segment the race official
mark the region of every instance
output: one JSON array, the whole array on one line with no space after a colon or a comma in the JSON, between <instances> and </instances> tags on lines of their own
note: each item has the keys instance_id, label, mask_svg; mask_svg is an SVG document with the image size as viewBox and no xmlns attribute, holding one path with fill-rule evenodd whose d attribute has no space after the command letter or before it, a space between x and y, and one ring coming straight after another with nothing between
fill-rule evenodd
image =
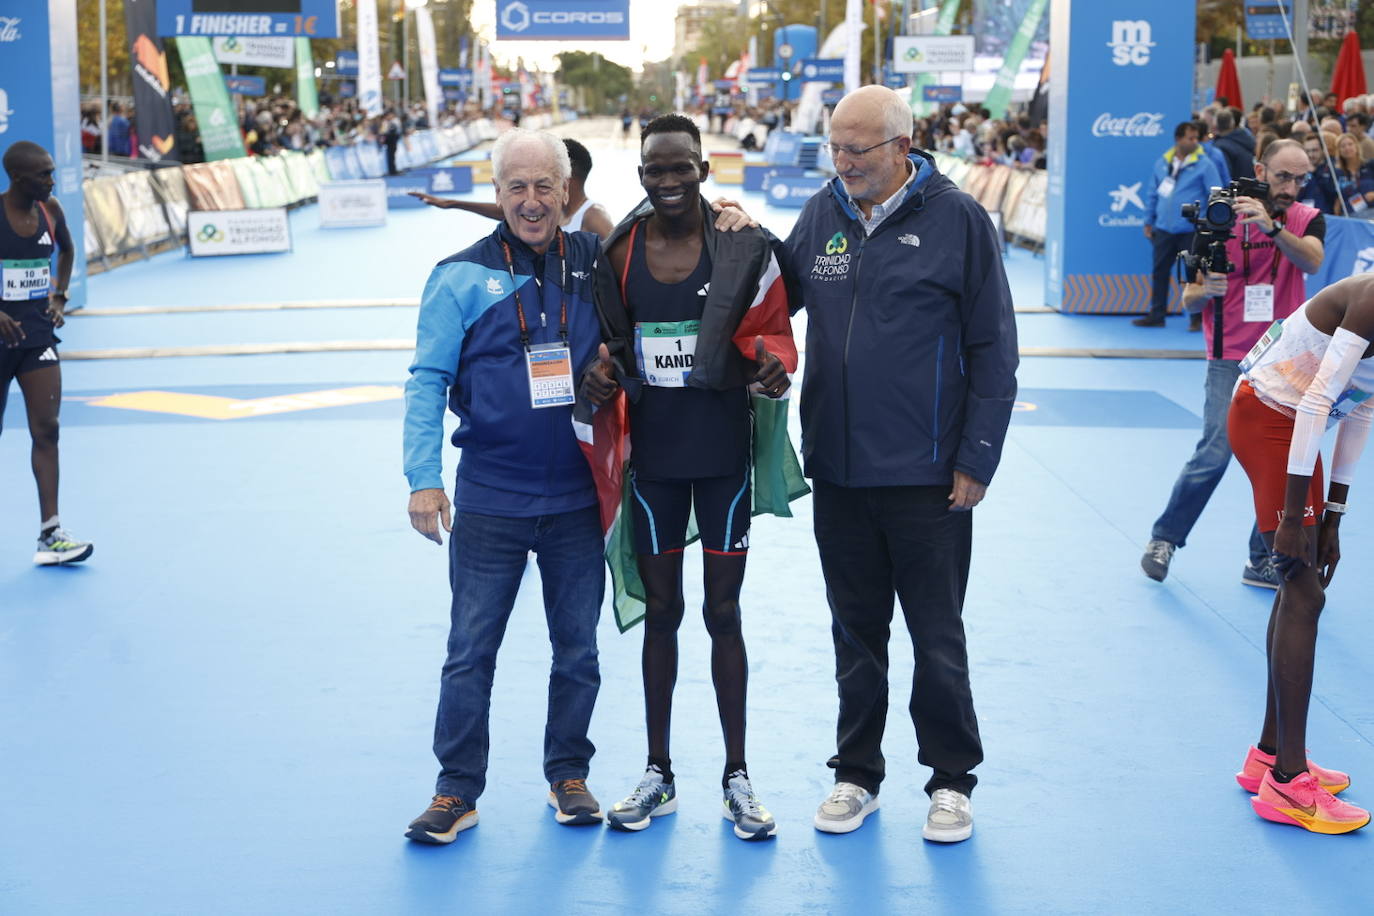
<instances>
[{"instance_id":1,"label":"race official","mask_svg":"<svg viewBox=\"0 0 1374 916\"><path fill-rule=\"evenodd\" d=\"M604 589L602 531L591 469L573 432L572 413L576 379L596 361L602 334L594 302L594 284L614 285L595 234L560 230L571 168L565 146L551 134L515 129L498 139L492 154L496 195L506 218L491 235L435 266L422 296L414 361L406 388L404 453L412 526L440 544L439 522L450 532L451 623L436 720L434 750L441 766L432 805L407 828L410 840L445 844L477 822L476 802L485 787L489 742L488 718L495 661L531 550L537 556L552 652L543 765L555 818L562 824L599 824L603 813L585 783L594 748L586 734L600 685L596 630ZM454 493L452 522L440 472L445 404L460 420L451 442L462 450Z\"/></svg>"},{"instance_id":2,"label":"race official","mask_svg":"<svg viewBox=\"0 0 1374 916\"><path fill-rule=\"evenodd\" d=\"M1314 273L1323 262L1325 221L1320 211L1297 200L1310 179L1311 163L1301 144L1290 139L1272 142L1255 166L1256 179L1270 184L1269 198L1263 201L1241 196L1236 202L1237 225L1226 247L1228 261L1236 267L1232 274L1212 273L1184 287L1183 303L1190 312L1201 312L1207 357L1202 436L1175 483L1163 513L1156 519L1141 565L1147 576L1161 582L1167 575L1175 549L1182 547L1226 470L1232 455L1227 436L1227 415L1240 370L1238 363L1273 322L1290 316L1306 299L1304 273ZM1241 581L1259 587L1278 588L1278 579L1257 529L1251 531L1248 560ZM1217 296L1223 297L1221 344L1217 350L1213 300Z\"/></svg>"},{"instance_id":3,"label":"race official","mask_svg":"<svg viewBox=\"0 0 1374 916\"><path fill-rule=\"evenodd\" d=\"M982 500L997 468L1016 393L1017 334L996 231L982 207L937 170L932 158L912 148L913 113L897 92L870 85L846 96L834 110L829 147L839 176L808 201L784 246L789 272L809 316L801 411L805 473L814 479L814 526L831 611L839 700L834 789L815 814L816 829L837 834L856 830L874 808L886 771L882 743L888 704L888 638L896 595L915 647L916 671L910 706L919 745L918 761L934 771L925 788L932 799L922 836L934 841L957 842L972 834L971 794L983 752L971 694L962 610L970 563L973 507Z\"/></svg>"}]
</instances>

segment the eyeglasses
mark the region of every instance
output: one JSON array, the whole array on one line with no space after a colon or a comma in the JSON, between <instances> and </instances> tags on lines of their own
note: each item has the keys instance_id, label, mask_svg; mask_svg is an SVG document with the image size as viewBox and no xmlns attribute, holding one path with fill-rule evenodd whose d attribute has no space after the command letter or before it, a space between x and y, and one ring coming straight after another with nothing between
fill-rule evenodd
<instances>
[{"instance_id":1,"label":"eyeglasses","mask_svg":"<svg viewBox=\"0 0 1374 916\"><path fill-rule=\"evenodd\" d=\"M837 156L842 152L851 159L861 157L873 150L904 138L903 134L865 148L857 148L850 146L838 145L832 142L827 142L823 145L833 160Z\"/></svg>"},{"instance_id":2,"label":"eyeglasses","mask_svg":"<svg viewBox=\"0 0 1374 916\"><path fill-rule=\"evenodd\" d=\"M1270 174L1271 184L1277 186L1281 186L1293 182L1297 189L1302 189L1310 181L1311 173L1295 174L1279 171Z\"/></svg>"}]
</instances>

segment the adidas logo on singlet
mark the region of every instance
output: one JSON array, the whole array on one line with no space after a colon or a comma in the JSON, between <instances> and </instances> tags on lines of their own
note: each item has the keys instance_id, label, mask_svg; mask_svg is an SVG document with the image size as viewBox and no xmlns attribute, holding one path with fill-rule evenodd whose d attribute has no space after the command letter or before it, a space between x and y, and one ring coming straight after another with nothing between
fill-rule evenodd
<instances>
[{"instance_id":1,"label":"adidas logo on singlet","mask_svg":"<svg viewBox=\"0 0 1374 916\"><path fill-rule=\"evenodd\" d=\"M58 357L55 351L52 347L49 347L38 357L39 361L57 361Z\"/></svg>"},{"instance_id":2,"label":"adidas logo on singlet","mask_svg":"<svg viewBox=\"0 0 1374 916\"><path fill-rule=\"evenodd\" d=\"M707 296L709 290L710 282L708 281L697 293L698 296Z\"/></svg>"},{"instance_id":3,"label":"adidas logo on singlet","mask_svg":"<svg viewBox=\"0 0 1374 916\"><path fill-rule=\"evenodd\" d=\"M46 229L36 244L43 245L52 245L53 242L47 230Z\"/></svg>"}]
</instances>

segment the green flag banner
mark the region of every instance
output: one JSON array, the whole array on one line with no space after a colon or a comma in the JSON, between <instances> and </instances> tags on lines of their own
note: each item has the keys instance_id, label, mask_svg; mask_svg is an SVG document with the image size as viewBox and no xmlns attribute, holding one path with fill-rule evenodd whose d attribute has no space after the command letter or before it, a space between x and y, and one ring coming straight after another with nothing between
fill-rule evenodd
<instances>
[{"instance_id":1,"label":"green flag banner","mask_svg":"<svg viewBox=\"0 0 1374 916\"><path fill-rule=\"evenodd\" d=\"M993 118L1002 118L1006 113L1015 79L1025 58L1028 49L1048 5L1047 0L1032 0L1023 20L1009 45L1003 64L984 103Z\"/></svg>"},{"instance_id":2,"label":"green flag banner","mask_svg":"<svg viewBox=\"0 0 1374 916\"><path fill-rule=\"evenodd\" d=\"M180 55L201 137L206 162L246 156L242 138L219 65L214 56L210 40L206 37L175 37L177 49Z\"/></svg>"},{"instance_id":3,"label":"green flag banner","mask_svg":"<svg viewBox=\"0 0 1374 916\"><path fill-rule=\"evenodd\" d=\"M933 73L918 73L912 84L910 102L913 111L918 117L927 114L934 110L936 106L923 100L923 90L925 86L934 84L937 75ZM950 34L960 5L960 0L942 0L935 28L932 34L939 36L946 36Z\"/></svg>"},{"instance_id":4,"label":"green flag banner","mask_svg":"<svg viewBox=\"0 0 1374 916\"><path fill-rule=\"evenodd\" d=\"M297 37L295 51L298 107L306 118L312 119L318 114L319 104L314 72L314 65L309 38Z\"/></svg>"}]
</instances>

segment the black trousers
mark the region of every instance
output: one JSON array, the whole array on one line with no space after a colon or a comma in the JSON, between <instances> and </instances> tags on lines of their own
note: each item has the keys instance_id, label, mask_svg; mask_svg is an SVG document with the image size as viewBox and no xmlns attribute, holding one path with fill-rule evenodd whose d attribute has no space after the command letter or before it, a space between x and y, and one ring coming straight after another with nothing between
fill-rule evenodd
<instances>
[{"instance_id":1,"label":"black trousers","mask_svg":"<svg viewBox=\"0 0 1374 916\"><path fill-rule=\"evenodd\" d=\"M1151 303L1148 317L1161 319L1165 318L1168 305L1171 279L1175 272L1178 253L1189 250L1193 236L1192 233L1171 234L1156 229L1151 240L1153 251Z\"/></svg>"},{"instance_id":2,"label":"black trousers","mask_svg":"<svg viewBox=\"0 0 1374 916\"><path fill-rule=\"evenodd\" d=\"M815 480L813 502L814 526L831 612L839 702L837 753L827 764L836 770L835 780L854 783L876 794L886 773L881 746L888 708L888 645L895 598L899 599L915 651L915 672L909 709L919 745L918 762L934 771L924 791L948 787L969 795L978 780L970 771L984 758L970 689L965 636L961 617L969 570L972 526L971 513L948 511L950 485L850 488Z\"/></svg>"}]
</instances>

